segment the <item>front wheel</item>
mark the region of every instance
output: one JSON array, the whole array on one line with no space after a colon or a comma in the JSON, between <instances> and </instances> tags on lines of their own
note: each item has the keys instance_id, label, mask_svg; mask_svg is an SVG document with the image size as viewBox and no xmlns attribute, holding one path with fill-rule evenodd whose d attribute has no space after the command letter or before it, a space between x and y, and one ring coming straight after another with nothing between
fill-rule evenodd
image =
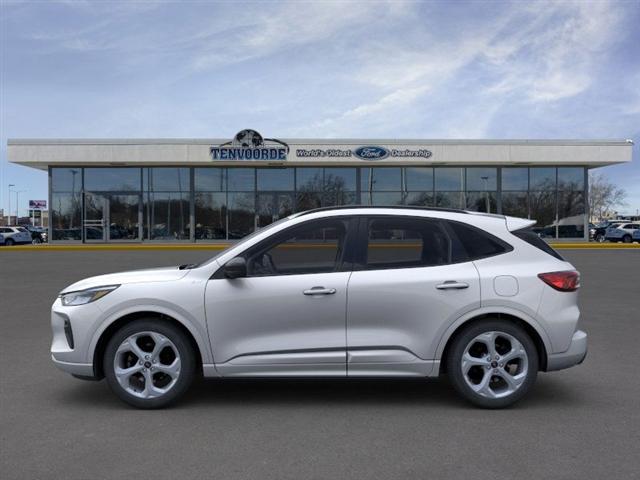
<instances>
[{"instance_id":1,"label":"front wheel","mask_svg":"<svg viewBox=\"0 0 640 480\"><path fill-rule=\"evenodd\" d=\"M148 409L165 407L179 398L188 388L192 382L195 374L195 356L193 348L185 334L173 324L162 320L152 319L141 319L126 325L116 332L110 340L106 348L103 361L105 377L111 390L123 401L138 408Z\"/></svg>"},{"instance_id":2,"label":"front wheel","mask_svg":"<svg viewBox=\"0 0 640 480\"><path fill-rule=\"evenodd\" d=\"M631 243L632 241L632 240L631 236L627 234L627 235L624 236L622 240L625 243Z\"/></svg>"},{"instance_id":3,"label":"front wheel","mask_svg":"<svg viewBox=\"0 0 640 480\"><path fill-rule=\"evenodd\" d=\"M15 242L13 241L15 240L8 238L10 239L6 239L5 244L7 246L13 246Z\"/></svg>"},{"instance_id":4,"label":"front wheel","mask_svg":"<svg viewBox=\"0 0 640 480\"><path fill-rule=\"evenodd\" d=\"M447 372L454 387L462 396L475 405L486 408L501 408L513 404L524 396L535 382L538 369L538 355L534 343L524 330L511 322L500 320L486 320L467 327L454 339L446 359Z\"/></svg>"},{"instance_id":5,"label":"front wheel","mask_svg":"<svg viewBox=\"0 0 640 480\"><path fill-rule=\"evenodd\" d=\"M595 237L595 241L599 243L603 243L605 240L605 236L602 234L597 234Z\"/></svg>"}]
</instances>

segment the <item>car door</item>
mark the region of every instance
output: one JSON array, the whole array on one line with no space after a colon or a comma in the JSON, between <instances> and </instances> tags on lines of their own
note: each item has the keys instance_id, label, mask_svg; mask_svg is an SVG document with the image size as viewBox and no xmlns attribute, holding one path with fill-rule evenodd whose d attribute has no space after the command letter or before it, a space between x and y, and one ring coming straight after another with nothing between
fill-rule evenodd
<instances>
[{"instance_id":1,"label":"car door","mask_svg":"<svg viewBox=\"0 0 640 480\"><path fill-rule=\"evenodd\" d=\"M358 256L349 282L347 312L347 368L349 376L370 375L429 375L435 365L434 358L437 344L447 327L461 315L480 306L480 293L478 273L472 262L451 263L453 245L444 225L438 221L423 217L365 217L360 224Z\"/></svg>"},{"instance_id":2,"label":"car door","mask_svg":"<svg viewBox=\"0 0 640 480\"><path fill-rule=\"evenodd\" d=\"M205 295L207 321L217 371L224 376L253 375L293 376L298 375L346 375L346 346L345 335L347 286L351 268L347 246L351 241L350 219L334 218L309 221L281 232L253 247L241 255L247 262L247 276L243 278L229 279L217 274L208 282Z\"/></svg>"}]
</instances>

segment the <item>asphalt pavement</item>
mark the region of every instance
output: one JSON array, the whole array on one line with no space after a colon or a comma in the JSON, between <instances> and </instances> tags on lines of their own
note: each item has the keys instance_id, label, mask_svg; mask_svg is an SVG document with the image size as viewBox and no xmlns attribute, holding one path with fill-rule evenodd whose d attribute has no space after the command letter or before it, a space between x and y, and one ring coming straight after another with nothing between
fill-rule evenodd
<instances>
[{"instance_id":1,"label":"asphalt pavement","mask_svg":"<svg viewBox=\"0 0 640 480\"><path fill-rule=\"evenodd\" d=\"M91 275L140 268L195 262L210 256L206 251L13 251L0 250L0 479L13 479L298 479L515 479L640 479L640 304L640 251L561 251L582 273L581 306L583 327L589 334L589 353L583 365L565 371L540 374L531 395L512 408L498 411L479 410L460 400L446 382L414 380L300 381L266 380L199 380L180 404L163 411L139 411L124 405L109 391L105 383L80 381L56 369L49 360L49 308L57 293L68 284Z\"/></svg>"}]
</instances>

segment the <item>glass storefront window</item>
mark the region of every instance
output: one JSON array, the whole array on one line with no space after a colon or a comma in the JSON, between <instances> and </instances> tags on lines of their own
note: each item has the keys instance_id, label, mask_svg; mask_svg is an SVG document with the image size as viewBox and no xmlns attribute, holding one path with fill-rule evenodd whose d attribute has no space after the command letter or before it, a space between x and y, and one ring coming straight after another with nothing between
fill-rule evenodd
<instances>
[{"instance_id":1,"label":"glass storefront window","mask_svg":"<svg viewBox=\"0 0 640 480\"><path fill-rule=\"evenodd\" d=\"M318 192L323 190L324 180L324 172L322 168L296 168L296 188L298 192Z\"/></svg>"},{"instance_id":2,"label":"glass storefront window","mask_svg":"<svg viewBox=\"0 0 640 480\"><path fill-rule=\"evenodd\" d=\"M296 195L296 212L299 212L319 208L323 205L323 192L302 191L298 191Z\"/></svg>"},{"instance_id":3,"label":"glass storefront window","mask_svg":"<svg viewBox=\"0 0 640 480\"><path fill-rule=\"evenodd\" d=\"M173 191L186 192L190 191L190 173L188 168L166 168L147 168L143 169L143 188L147 191Z\"/></svg>"},{"instance_id":4,"label":"glass storefront window","mask_svg":"<svg viewBox=\"0 0 640 480\"><path fill-rule=\"evenodd\" d=\"M324 190L330 192L336 191L345 192L356 192L357 188L357 172L356 168L324 168Z\"/></svg>"},{"instance_id":5,"label":"glass storefront window","mask_svg":"<svg viewBox=\"0 0 640 480\"><path fill-rule=\"evenodd\" d=\"M502 191L526 191L528 188L529 168L514 167L516 168L508 167L501 168L502 174Z\"/></svg>"},{"instance_id":6,"label":"glass storefront window","mask_svg":"<svg viewBox=\"0 0 640 480\"><path fill-rule=\"evenodd\" d=\"M505 215L523 218L528 218L529 214L528 209L528 195L526 191L519 192L515 191L506 192L502 191L502 214Z\"/></svg>"},{"instance_id":7,"label":"glass storefront window","mask_svg":"<svg viewBox=\"0 0 640 480\"><path fill-rule=\"evenodd\" d=\"M489 213L497 213L497 203L496 192L490 191L482 191L480 192L466 192L466 209L468 210Z\"/></svg>"},{"instance_id":8,"label":"glass storefront window","mask_svg":"<svg viewBox=\"0 0 640 480\"><path fill-rule=\"evenodd\" d=\"M465 202L464 200L465 196L463 192L435 192L435 206L443 208L450 208L461 209L465 208Z\"/></svg>"},{"instance_id":9,"label":"glass storefront window","mask_svg":"<svg viewBox=\"0 0 640 480\"><path fill-rule=\"evenodd\" d=\"M584 227L586 210L585 209L584 195L583 191L564 191L558 193L558 238L583 238L585 234Z\"/></svg>"},{"instance_id":10,"label":"glass storefront window","mask_svg":"<svg viewBox=\"0 0 640 480\"><path fill-rule=\"evenodd\" d=\"M51 213L52 240L74 240L78 241L82 239L81 228L82 224L81 205L81 195L78 193L74 194L70 193L52 193L50 209Z\"/></svg>"},{"instance_id":11,"label":"glass storefront window","mask_svg":"<svg viewBox=\"0 0 640 480\"><path fill-rule=\"evenodd\" d=\"M384 206L401 205L403 202L403 196L401 192L372 192L365 195L363 192L363 204L367 205L378 206Z\"/></svg>"},{"instance_id":12,"label":"glass storefront window","mask_svg":"<svg viewBox=\"0 0 640 480\"><path fill-rule=\"evenodd\" d=\"M80 192L82 188L82 168L51 168L51 188L52 192Z\"/></svg>"},{"instance_id":13,"label":"glass storefront window","mask_svg":"<svg viewBox=\"0 0 640 480\"><path fill-rule=\"evenodd\" d=\"M252 193L229 192L227 197L228 205L228 239L240 239L253 231L255 222L255 195Z\"/></svg>"},{"instance_id":14,"label":"glass storefront window","mask_svg":"<svg viewBox=\"0 0 640 480\"><path fill-rule=\"evenodd\" d=\"M168 192L154 192L147 195L145 199L144 213L145 217L145 230L144 237L148 239L175 240L180 240L189 239L189 220L190 216L189 199L190 193Z\"/></svg>"},{"instance_id":15,"label":"glass storefront window","mask_svg":"<svg viewBox=\"0 0 640 480\"><path fill-rule=\"evenodd\" d=\"M462 191L464 186L464 168L448 168L435 168L435 191ZM460 208L459 206L454 208Z\"/></svg>"},{"instance_id":16,"label":"glass storefront window","mask_svg":"<svg viewBox=\"0 0 640 480\"><path fill-rule=\"evenodd\" d=\"M530 185L529 189L533 191L536 190L555 190L556 184L556 168L538 167L535 168L530 168Z\"/></svg>"},{"instance_id":17,"label":"glass storefront window","mask_svg":"<svg viewBox=\"0 0 640 480\"><path fill-rule=\"evenodd\" d=\"M228 190L231 191L255 191L255 168L227 168Z\"/></svg>"},{"instance_id":18,"label":"glass storefront window","mask_svg":"<svg viewBox=\"0 0 640 480\"><path fill-rule=\"evenodd\" d=\"M84 168L84 187L85 191L134 191L139 192L141 187L141 169L132 167L128 168Z\"/></svg>"},{"instance_id":19,"label":"glass storefront window","mask_svg":"<svg viewBox=\"0 0 640 480\"><path fill-rule=\"evenodd\" d=\"M433 191L433 168L427 167L407 167L405 170L405 189L411 191Z\"/></svg>"},{"instance_id":20,"label":"glass storefront window","mask_svg":"<svg viewBox=\"0 0 640 480\"><path fill-rule=\"evenodd\" d=\"M402 169L394 167L377 167L373 168L361 168L361 188L362 192L389 191L402 191Z\"/></svg>"},{"instance_id":21,"label":"glass storefront window","mask_svg":"<svg viewBox=\"0 0 640 480\"><path fill-rule=\"evenodd\" d=\"M259 168L257 171L257 189L260 191L294 191L294 168Z\"/></svg>"},{"instance_id":22,"label":"glass storefront window","mask_svg":"<svg viewBox=\"0 0 640 480\"><path fill-rule=\"evenodd\" d=\"M580 167L560 167L558 170L558 190L565 190L582 191L584 188L584 168Z\"/></svg>"},{"instance_id":23,"label":"glass storefront window","mask_svg":"<svg viewBox=\"0 0 640 480\"><path fill-rule=\"evenodd\" d=\"M225 175L226 169L220 168L209 167L205 168L195 168L194 173L195 191L215 191L222 192L226 191Z\"/></svg>"},{"instance_id":24,"label":"glass storefront window","mask_svg":"<svg viewBox=\"0 0 640 480\"><path fill-rule=\"evenodd\" d=\"M430 190L429 192L407 192L405 195L405 205L422 206L434 206L434 198L433 194Z\"/></svg>"},{"instance_id":25,"label":"glass storefront window","mask_svg":"<svg viewBox=\"0 0 640 480\"><path fill-rule=\"evenodd\" d=\"M226 193L222 192L197 192L195 195L195 236L196 240L213 240L226 239Z\"/></svg>"},{"instance_id":26,"label":"glass storefront window","mask_svg":"<svg viewBox=\"0 0 640 480\"><path fill-rule=\"evenodd\" d=\"M529 193L530 209L530 218L536 221L535 229L544 237L555 238L556 202L556 195L555 191L533 191Z\"/></svg>"},{"instance_id":27,"label":"glass storefront window","mask_svg":"<svg viewBox=\"0 0 640 480\"><path fill-rule=\"evenodd\" d=\"M466 169L466 189L469 191L497 191L497 168L483 168L475 167Z\"/></svg>"}]
</instances>

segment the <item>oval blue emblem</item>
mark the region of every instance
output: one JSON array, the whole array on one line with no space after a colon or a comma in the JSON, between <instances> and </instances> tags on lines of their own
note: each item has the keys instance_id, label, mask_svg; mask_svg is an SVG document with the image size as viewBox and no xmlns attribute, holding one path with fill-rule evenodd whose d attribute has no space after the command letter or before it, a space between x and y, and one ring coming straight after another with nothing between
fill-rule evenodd
<instances>
[{"instance_id":1,"label":"oval blue emblem","mask_svg":"<svg viewBox=\"0 0 640 480\"><path fill-rule=\"evenodd\" d=\"M378 146L364 146L357 148L353 153L358 157L365 160L378 160L383 159L389 156L389 152L386 148Z\"/></svg>"}]
</instances>

